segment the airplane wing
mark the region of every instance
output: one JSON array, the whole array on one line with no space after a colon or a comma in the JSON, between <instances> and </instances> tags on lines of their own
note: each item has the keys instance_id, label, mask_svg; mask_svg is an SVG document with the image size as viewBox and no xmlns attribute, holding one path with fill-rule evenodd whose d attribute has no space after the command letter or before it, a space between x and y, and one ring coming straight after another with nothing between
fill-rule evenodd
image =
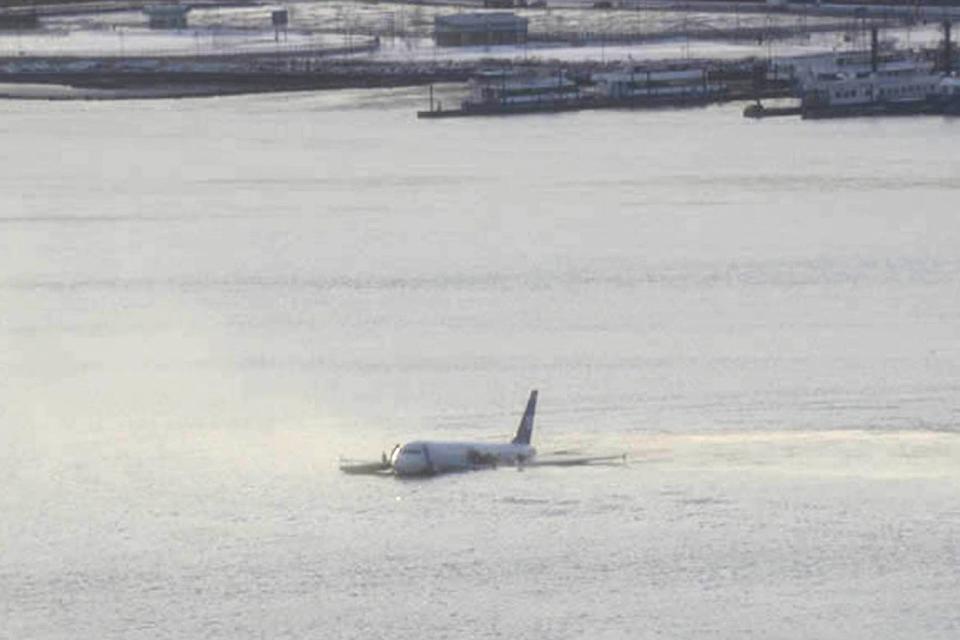
<instances>
[{"instance_id":1,"label":"airplane wing","mask_svg":"<svg viewBox=\"0 0 960 640\"><path fill-rule=\"evenodd\" d=\"M370 475L381 476L392 475L392 467L388 462L380 461L353 461L341 460L339 466L340 471L352 475Z\"/></svg>"},{"instance_id":2,"label":"airplane wing","mask_svg":"<svg viewBox=\"0 0 960 640\"><path fill-rule=\"evenodd\" d=\"M626 463L626 454L617 455L578 457L538 457L531 461L520 463L519 468L552 466L559 467L584 466L612 466ZM392 467L389 463L382 460L376 461L341 460L339 466L341 472L351 475L363 475L385 477L394 475ZM474 466L474 469L485 467L486 465ZM496 468L496 465L488 465L492 468Z\"/></svg>"},{"instance_id":3,"label":"airplane wing","mask_svg":"<svg viewBox=\"0 0 960 640\"><path fill-rule=\"evenodd\" d=\"M597 456L569 458L565 457L551 458L536 458L535 460L523 463L523 467L550 466L566 467L568 466L603 465L626 464L626 454L619 455Z\"/></svg>"}]
</instances>

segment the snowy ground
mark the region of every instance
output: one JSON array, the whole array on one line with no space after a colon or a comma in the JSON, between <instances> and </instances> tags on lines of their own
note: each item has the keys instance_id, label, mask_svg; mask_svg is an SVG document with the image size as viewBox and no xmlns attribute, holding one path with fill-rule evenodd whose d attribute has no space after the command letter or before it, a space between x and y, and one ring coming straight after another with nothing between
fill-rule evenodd
<instances>
[{"instance_id":1,"label":"snowy ground","mask_svg":"<svg viewBox=\"0 0 960 640\"><path fill-rule=\"evenodd\" d=\"M692 58L733 59L751 57L786 57L822 51L839 51L863 47L866 43L848 40L843 34L815 34L809 38L763 43L752 41L732 42L677 40L653 43L607 46L600 43L586 46L576 46L539 43L522 46L458 47L436 47L430 38L382 39L380 49L372 54L362 54L368 59L388 61L438 61L445 60L472 61L486 59L529 61L543 60L580 61L651 60ZM934 26L920 28L884 31L887 43L900 47L932 46L938 42L939 32Z\"/></svg>"},{"instance_id":2,"label":"snowy ground","mask_svg":"<svg viewBox=\"0 0 960 640\"><path fill-rule=\"evenodd\" d=\"M85 56L190 55L208 55L230 53L294 52L306 50L347 46L348 37L330 34L286 33L276 42L273 31L231 31L200 29L191 29L180 31L160 31L137 28L118 28L111 30L50 30L24 34L0 34L0 55L5 56ZM360 44L362 39L352 37L353 44Z\"/></svg>"},{"instance_id":3,"label":"snowy ground","mask_svg":"<svg viewBox=\"0 0 960 640\"><path fill-rule=\"evenodd\" d=\"M815 34L809 38L763 43L748 41L733 43L727 42L678 40L653 43L608 46L601 43L582 46L563 44L537 43L520 46L460 47L436 47L431 38L382 38L380 49L372 53L354 54L348 57L376 61L472 61L484 59L513 60L609 61L635 59L655 59L704 58L731 59L746 57L782 57L821 51L843 50L865 46L863 42L851 41L842 34ZM230 53L293 53L321 48L331 48L362 45L367 37L291 32L276 42L272 31L232 31L193 29L179 32L124 28L112 30L46 31L25 35L0 35L0 56L62 56L210 55ZM890 44L902 47L933 46L939 41L940 33L934 26L922 28L887 30L884 37Z\"/></svg>"},{"instance_id":4,"label":"snowy ground","mask_svg":"<svg viewBox=\"0 0 960 640\"><path fill-rule=\"evenodd\" d=\"M600 11L582 6L544 9L516 9L512 12L529 19L530 33L563 33L644 34L685 29L695 32L734 28L781 27L816 24L820 22L837 23L835 18L800 17L791 15L770 15L653 11ZM400 36L431 36L435 17L468 11L477 11L478 7L415 5L391 2L374 3L330 0L322 2L294 2L282 5L289 10L290 27L298 30L377 35L385 37ZM281 7L277 6L196 8L188 16L190 27L265 29L271 28L271 10ZM72 28L109 28L115 26L142 27L147 24L143 13L138 11L51 18L47 23Z\"/></svg>"},{"instance_id":5,"label":"snowy ground","mask_svg":"<svg viewBox=\"0 0 960 640\"><path fill-rule=\"evenodd\" d=\"M377 60L417 61L442 60L473 61L487 59L522 61L555 60L576 62L639 59L664 59L712 57L730 59L762 54L764 50L755 46L710 42L696 42L674 41L650 44L605 46L599 44L584 46L541 43L519 46L463 47L459 48L435 47L431 39L413 39L382 42L380 50L366 57Z\"/></svg>"}]
</instances>

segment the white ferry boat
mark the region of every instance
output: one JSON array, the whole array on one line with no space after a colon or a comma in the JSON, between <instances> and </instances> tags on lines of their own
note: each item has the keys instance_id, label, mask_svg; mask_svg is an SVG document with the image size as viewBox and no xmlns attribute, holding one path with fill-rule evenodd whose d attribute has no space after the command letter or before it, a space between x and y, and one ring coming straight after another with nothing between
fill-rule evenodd
<instances>
[{"instance_id":1,"label":"white ferry boat","mask_svg":"<svg viewBox=\"0 0 960 640\"><path fill-rule=\"evenodd\" d=\"M882 64L869 71L826 73L813 73L801 80L801 105L803 116L812 118L854 115L912 113L921 113L931 109L930 97L938 92L943 76L933 70L932 64L906 60Z\"/></svg>"},{"instance_id":2,"label":"white ferry boat","mask_svg":"<svg viewBox=\"0 0 960 640\"><path fill-rule=\"evenodd\" d=\"M464 111L537 110L561 109L576 106L581 97L579 85L561 71L551 75L535 74L519 74L509 71L497 71L481 72L469 80L470 96L461 104Z\"/></svg>"},{"instance_id":3,"label":"white ferry boat","mask_svg":"<svg viewBox=\"0 0 960 640\"><path fill-rule=\"evenodd\" d=\"M671 103L690 101L708 101L722 96L726 91L725 85L709 81L707 70L702 68L663 70L650 70L634 67L625 70L595 74L593 78L597 95L603 100L626 103L660 102Z\"/></svg>"}]
</instances>

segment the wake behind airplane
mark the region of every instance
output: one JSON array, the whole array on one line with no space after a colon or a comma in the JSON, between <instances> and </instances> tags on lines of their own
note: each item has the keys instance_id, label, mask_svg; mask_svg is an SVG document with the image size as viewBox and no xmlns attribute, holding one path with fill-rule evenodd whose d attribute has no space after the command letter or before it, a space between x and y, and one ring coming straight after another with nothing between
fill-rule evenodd
<instances>
[{"instance_id":1,"label":"wake behind airplane","mask_svg":"<svg viewBox=\"0 0 960 640\"><path fill-rule=\"evenodd\" d=\"M625 455L536 460L537 452L531 443L538 391L532 390L515 436L509 443L414 441L394 447L389 456L385 452L379 462L357 463L341 463L341 471L352 474L409 476L423 476L504 466L515 466L519 468L534 466L572 466L612 462L626 459Z\"/></svg>"}]
</instances>

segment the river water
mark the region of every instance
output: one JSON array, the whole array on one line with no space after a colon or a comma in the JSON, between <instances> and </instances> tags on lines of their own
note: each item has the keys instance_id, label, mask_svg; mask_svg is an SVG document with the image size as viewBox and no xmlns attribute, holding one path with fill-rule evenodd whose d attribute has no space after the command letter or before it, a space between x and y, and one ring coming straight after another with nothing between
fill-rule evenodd
<instances>
[{"instance_id":1,"label":"river water","mask_svg":"<svg viewBox=\"0 0 960 640\"><path fill-rule=\"evenodd\" d=\"M6 102L0 120L4 159L0 195L0 637L19 638L372 638L392 636L522 638L955 638L960 631L960 216L959 121L937 118L830 121L744 120L737 105L680 111L599 112L493 119L416 121L422 89L145 102L83 103ZM416 481L341 476L336 456L373 458L404 438L508 438L531 388L541 389L534 442L542 451L627 452L627 465L581 469L498 470Z\"/></svg>"}]
</instances>

